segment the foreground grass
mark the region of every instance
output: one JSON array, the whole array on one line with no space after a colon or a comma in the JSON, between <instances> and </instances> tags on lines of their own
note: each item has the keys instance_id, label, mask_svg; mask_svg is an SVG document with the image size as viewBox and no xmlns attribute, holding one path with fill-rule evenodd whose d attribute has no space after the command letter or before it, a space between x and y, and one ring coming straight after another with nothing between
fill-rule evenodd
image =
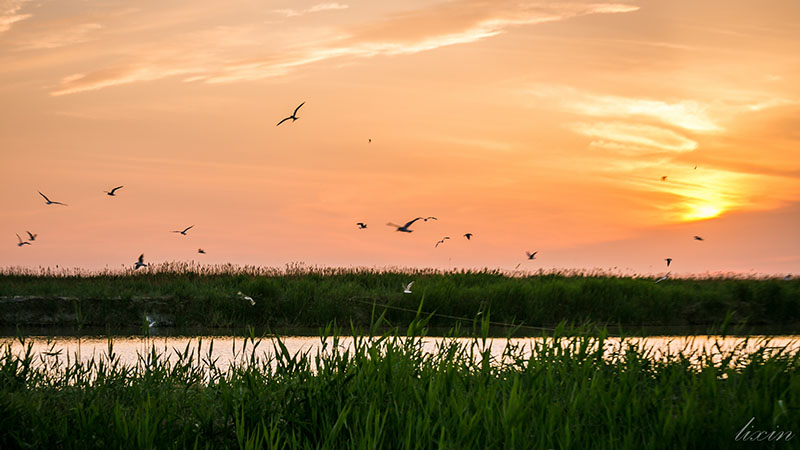
<instances>
[{"instance_id":1,"label":"foreground grass","mask_svg":"<svg viewBox=\"0 0 800 450\"><path fill-rule=\"evenodd\" d=\"M432 353L424 353L419 335L425 330L415 321L408 330L409 338L399 338L397 332L376 337L356 337L351 348L341 349L336 338L317 354L291 354L276 340L274 361L257 362L254 355L260 341L251 337L247 348L252 361L221 370L197 348L187 348L170 359L154 351L142 357L135 367L125 367L114 356L94 358L90 363L43 364L30 352L16 357L8 346L0 355L0 448L348 448L357 449L490 448L629 449L736 448L790 448L797 440L758 443L737 441L734 437L752 419L751 430L800 431L800 355L785 349L763 348L749 355L735 349L714 360L709 354L671 355L657 359L635 344L604 357L602 350L606 333L577 330L565 334L562 327L548 341L537 344L531 357L512 345L505 348L503 364L491 360L485 335L489 323L482 323L483 336L464 347L448 340Z\"/></svg>"}]
</instances>

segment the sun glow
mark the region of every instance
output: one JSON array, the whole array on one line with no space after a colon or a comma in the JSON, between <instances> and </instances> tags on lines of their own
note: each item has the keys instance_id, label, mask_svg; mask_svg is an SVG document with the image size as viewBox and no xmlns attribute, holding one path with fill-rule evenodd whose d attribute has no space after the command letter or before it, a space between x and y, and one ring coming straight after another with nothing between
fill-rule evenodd
<instances>
[{"instance_id":1,"label":"sun glow","mask_svg":"<svg viewBox=\"0 0 800 450\"><path fill-rule=\"evenodd\" d=\"M723 212L722 208L714 205L704 204L700 204L698 205L689 205L689 211L684 214L683 219L688 221L708 219L718 216L719 214Z\"/></svg>"}]
</instances>

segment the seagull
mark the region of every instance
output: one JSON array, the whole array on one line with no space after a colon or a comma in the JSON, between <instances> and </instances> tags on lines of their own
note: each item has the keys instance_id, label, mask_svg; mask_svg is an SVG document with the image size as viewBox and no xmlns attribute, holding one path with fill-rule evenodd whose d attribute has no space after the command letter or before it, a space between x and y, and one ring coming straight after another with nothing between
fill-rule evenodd
<instances>
[{"instance_id":1,"label":"seagull","mask_svg":"<svg viewBox=\"0 0 800 450\"><path fill-rule=\"evenodd\" d=\"M64 203L52 201L47 197L39 191L39 193L46 201L46 203L47 205L56 204L56 205L69 206L65 204Z\"/></svg>"},{"instance_id":2,"label":"seagull","mask_svg":"<svg viewBox=\"0 0 800 450\"><path fill-rule=\"evenodd\" d=\"M17 245L20 247L21 247L24 245L31 245L31 243L26 241L23 241L19 234L16 234L18 238L19 242Z\"/></svg>"},{"instance_id":3,"label":"seagull","mask_svg":"<svg viewBox=\"0 0 800 450\"><path fill-rule=\"evenodd\" d=\"M783 278L786 282L787 281L791 280L792 276L791 274L787 275Z\"/></svg>"},{"instance_id":4,"label":"seagull","mask_svg":"<svg viewBox=\"0 0 800 450\"><path fill-rule=\"evenodd\" d=\"M249 296L245 295L240 291L236 293L238 295L244 299L249 301L251 305L251 306L255 306L255 301Z\"/></svg>"},{"instance_id":5,"label":"seagull","mask_svg":"<svg viewBox=\"0 0 800 450\"><path fill-rule=\"evenodd\" d=\"M528 260L533 260L535 259L535 255L539 252L537 251L536 251L532 253L528 251L526 251L527 256Z\"/></svg>"},{"instance_id":6,"label":"seagull","mask_svg":"<svg viewBox=\"0 0 800 450\"><path fill-rule=\"evenodd\" d=\"M470 240L472 236L472 233L465 233L467 234L462 235L468 239L466 240Z\"/></svg>"},{"instance_id":7,"label":"seagull","mask_svg":"<svg viewBox=\"0 0 800 450\"><path fill-rule=\"evenodd\" d=\"M665 180L669 177L665 176L661 176L661 181L667 181Z\"/></svg>"},{"instance_id":8,"label":"seagull","mask_svg":"<svg viewBox=\"0 0 800 450\"><path fill-rule=\"evenodd\" d=\"M367 224L362 222L359 222L355 225L357 225L359 229L365 229L367 228Z\"/></svg>"},{"instance_id":9,"label":"seagull","mask_svg":"<svg viewBox=\"0 0 800 450\"><path fill-rule=\"evenodd\" d=\"M672 258L665 258L666 264L668 268L672 260Z\"/></svg>"},{"instance_id":10,"label":"seagull","mask_svg":"<svg viewBox=\"0 0 800 450\"><path fill-rule=\"evenodd\" d=\"M285 118L280 121L276 126L278 126L284 122L292 118L292 122L296 121L298 118L296 115L297 111L303 106L305 102L303 102L295 109L291 116Z\"/></svg>"},{"instance_id":11,"label":"seagull","mask_svg":"<svg viewBox=\"0 0 800 450\"><path fill-rule=\"evenodd\" d=\"M187 235L187 231L192 228L193 228L194 225L188 227L181 231L179 230L174 230L171 232L175 233L179 233L184 236Z\"/></svg>"},{"instance_id":12,"label":"seagull","mask_svg":"<svg viewBox=\"0 0 800 450\"><path fill-rule=\"evenodd\" d=\"M149 315L145 315L145 318L148 324L148 328L154 328L157 323L157 321Z\"/></svg>"},{"instance_id":13,"label":"seagull","mask_svg":"<svg viewBox=\"0 0 800 450\"><path fill-rule=\"evenodd\" d=\"M408 283L405 288L403 292L406 294L412 294L411 287L414 283L414 281L413 281L409 283Z\"/></svg>"},{"instance_id":14,"label":"seagull","mask_svg":"<svg viewBox=\"0 0 800 450\"><path fill-rule=\"evenodd\" d=\"M660 283L662 281L666 280L669 276L670 273L668 271L667 274L666 274L655 281L655 283Z\"/></svg>"},{"instance_id":15,"label":"seagull","mask_svg":"<svg viewBox=\"0 0 800 450\"><path fill-rule=\"evenodd\" d=\"M135 268L135 270L139 268L140 267L146 267L149 265L145 263L144 262L144 256L145 255L141 254L138 259L138 260L135 264L134 270Z\"/></svg>"},{"instance_id":16,"label":"seagull","mask_svg":"<svg viewBox=\"0 0 800 450\"><path fill-rule=\"evenodd\" d=\"M198 251L199 254L206 254L205 250L204 250L201 248L199 248Z\"/></svg>"},{"instance_id":17,"label":"seagull","mask_svg":"<svg viewBox=\"0 0 800 450\"><path fill-rule=\"evenodd\" d=\"M694 240L702 241L705 240L701 237L696 235L692 237L694 238Z\"/></svg>"},{"instance_id":18,"label":"seagull","mask_svg":"<svg viewBox=\"0 0 800 450\"><path fill-rule=\"evenodd\" d=\"M123 188L123 186L118 186L109 191L104 191L107 195L111 196L115 196L115 191L119 189Z\"/></svg>"},{"instance_id":19,"label":"seagull","mask_svg":"<svg viewBox=\"0 0 800 450\"><path fill-rule=\"evenodd\" d=\"M409 228L412 224L418 220L423 219L422 217L418 217L414 219L401 226L396 224L391 223L387 223L387 225L396 227L398 229L395 231L409 232L409 233L414 231L409 229Z\"/></svg>"},{"instance_id":20,"label":"seagull","mask_svg":"<svg viewBox=\"0 0 800 450\"><path fill-rule=\"evenodd\" d=\"M424 221L428 221L429 219L432 220L439 220L436 217L430 216L426 218L424 218Z\"/></svg>"},{"instance_id":21,"label":"seagull","mask_svg":"<svg viewBox=\"0 0 800 450\"><path fill-rule=\"evenodd\" d=\"M39 234L33 234L29 231L26 231L27 235L28 233L29 239L27 240L31 241L34 241L38 235Z\"/></svg>"},{"instance_id":22,"label":"seagull","mask_svg":"<svg viewBox=\"0 0 800 450\"><path fill-rule=\"evenodd\" d=\"M451 237L447 236L437 242L435 246L436 247L438 247L438 245L442 244L446 241L444 240L449 240L450 238Z\"/></svg>"}]
</instances>

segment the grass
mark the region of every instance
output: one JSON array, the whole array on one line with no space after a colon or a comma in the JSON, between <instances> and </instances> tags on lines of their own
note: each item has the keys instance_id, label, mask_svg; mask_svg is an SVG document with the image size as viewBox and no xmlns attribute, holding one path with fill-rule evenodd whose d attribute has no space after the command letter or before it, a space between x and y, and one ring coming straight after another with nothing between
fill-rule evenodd
<instances>
[{"instance_id":1,"label":"grass","mask_svg":"<svg viewBox=\"0 0 800 450\"><path fill-rule=\"evenodd\" d=\"M488 318L480 323L481 334L465 345L446 338L432 354L421 351L425 321L413 320L405 333L376 334L376 326L346 349L337 347L340 331L329 325L321 334L326 346L314 353L291 354L279 339L273 340L273 361L256 360L261 341L251 334L242 353L246 360L222 370L205 353L201 344L174 353L172 360L152 349L134 366L123 366L113 352L113 342L110 338L108 354L83 362L54 363L52 358L39 360L30 350L16 355L9 345L0 352L0 448L127 448L418 449L437 448L470 449L505 448L612 449L789 448L797 441L761 443L736 441L735 436L751 420L753 430L800 431L800 357L797 351L764 347L746 354L742 346L713 359L711 354L671 354L658 359L632 341L608 355L602 352L606 331L588 328L565 330L562 325L529 353L509 343L503 353L503 362L492 360L487 341Z\"/></svg>"},{"instance_id":2,"label":"grass","mask_svg":"<svg viewBox=\"0 0 800 450\"><path fill-rule=\"evenodd\" d=\"M524 274L492 270L443 272L438 270L309 268L294 264L283 269L251 267L209 266L173 263L137 271L130 270L93 272L43 269L7 269L0 271L0 325L75 324L104 327L139 325L146 313L160 316L163 323L184 327L241 327L322 326L334 320L367 325L373 304L386 309L386 318L393 324L408 325L423 295L427 312L436 312L429 325L451 327L458 318L470 318L490 309L496 322L551 327L563 320L579 323L585 320L617 326L707 326L725 321L755 325L797 325L800 321L800 279L738 278L704 278L670 279L656 284L654 278L625 277L604 273L559 272ZM413 295L403 295L402 286L414 280ZM240 291L256 299L255 307L235 294ZM25 302L7 301L14 296L31 297Z\"/></svg>"}]
</instances>

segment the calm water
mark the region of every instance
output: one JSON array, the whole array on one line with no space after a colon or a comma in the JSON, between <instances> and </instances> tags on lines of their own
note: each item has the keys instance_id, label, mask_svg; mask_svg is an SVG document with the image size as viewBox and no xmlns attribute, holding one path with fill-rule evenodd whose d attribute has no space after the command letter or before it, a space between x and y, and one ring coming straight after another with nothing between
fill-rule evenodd
<instances>
[{"instance_id":1,"label":"calm water","mask_svg":"<svg viewBox=\"0 0 800 450\"><path fill-rule=\"evenodd\" d=\"M269 338L253 340L232 336L180 337L114 337L112 351L124 365L136 365L142 356L154 350L173 361L177 359L176 352L183 353L187 348L203 361L213 361L217 368L224 370L233 362L246 364L253 354L258 361L269 361L276 353L276 340ZM715 336L660 336L625 338L624 343L639 345L650 350L652 358L661 358L665 355L681 353L687 356L697 355L705 352L715 357L738 348L743 352L749 353L764 347L773 350L785 347L792 352L800 351L800 335L780 336L723 337ZM30 337L25 340L26 344L32 344L32 352L39 362L62 362L78 358L85 361L93 359L105 359L109 354L109 342L107 338L88 337L80 338L69 336L65 337ZM542 342L542 338L490 338L487 342L495 359L500 360L504 350L509 343L520 347L526 356L531 355L531 349ZM282 338L283 343L291 354L308 351L312 356L322 349L322 341L320 337L292 336ZM0 338L0 356L9 348L18 355L25 350L19 340L12 338ZM434 352L444 339L439 337L428 337L423 339L423 351ZM604 349L607 355L616 351L621 346L621 338L607 338ZM340 337L338 343L341 349L353 348L353 337ZM474 340L470 338L457 338L457 342L462 345L470 345ZM327 339L328 348L332 345L332 339ZM570 340L564 340L561 345L565 345Z\"/></svg>"}]
</instances>

